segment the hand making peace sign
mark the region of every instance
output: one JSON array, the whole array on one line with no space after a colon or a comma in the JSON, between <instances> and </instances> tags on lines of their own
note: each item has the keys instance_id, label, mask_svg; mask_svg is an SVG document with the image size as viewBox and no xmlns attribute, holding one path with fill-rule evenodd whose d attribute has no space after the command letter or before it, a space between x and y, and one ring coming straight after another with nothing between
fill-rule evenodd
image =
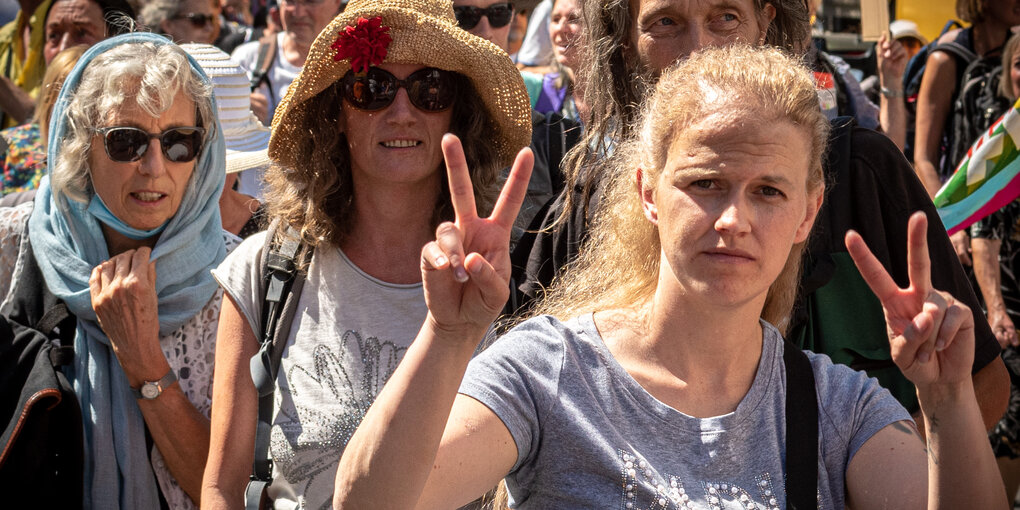
<instances>
[{"instance_id":1,"label":"hand making peace sign","mask_svg":"<svg viewBox=\"0 0 1020 510\"><path fill-rule=\"evenodd\" d=\"M919 387L937 384L954 384L969 378L974 356L974 320L971 310L948 293L932 289L930 261L926 236L927 218L923 212L916 212L910 217L908 227L908 259L909 287L900 288L870 250L860 235L853 231L846 232L845 243L863 278L882 303L889 333L891 352L894 361L906 377Z\"/></svg>"},{"instance_id":2,"label":"hand making peace sign","mask_svg":"<svg viewBox=\"0 0 1020 510\"><path fill-rule=\"evenodd\" d=\"M467 328L487 328L503 307L509 295L509 279L511 271L509 255L509 243L511 228L525 196L533 164L533 156L529 148L519 152L491 215L487 218L478 217L469 172L460 140L452 134L446 134L442 142L452 203L455 211L455 222L443 222L436 230L436 239L423 247L421 263L425 297L429 310L429 318L436 326L445 330L461 330Z\"/></svg>"}]
</instances>

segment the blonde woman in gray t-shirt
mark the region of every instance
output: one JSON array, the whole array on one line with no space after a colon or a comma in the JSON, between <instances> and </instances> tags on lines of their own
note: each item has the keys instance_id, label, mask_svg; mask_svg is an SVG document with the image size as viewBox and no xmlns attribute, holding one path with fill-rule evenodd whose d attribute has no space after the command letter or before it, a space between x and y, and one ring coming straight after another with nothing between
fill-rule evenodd
<instances>
[{"instance_id":1,"label":"blonde woman in gray t-shirt","mask_svg":"<svg viewBox=\"0 0 1020 510\"><path fill-rule=\"evenodd\" d=\"M334 508L457 508L504 479L514 508L719 508L776 509L789 507L784 408L786 397L781 334L791 307L801 252L824 196L821 160L829 125L818 108L812 75L798 62L776 50L733 46L701 50L662 76L632 140L616 147L617 164L590 238L576 266L554 285L538 313L473 360L471 355L506 294L506 234L512 217L498 205L493 219L480 220L470 214L470 195L454 192L459 237L440 236L423 250L423 272L429 318L346 448L337 473ZM927 450L907 412L875 381L818 355L808 355L815 379L818 410L818 508L1004 508L1004 492L981 420L970 374L974 341L972 312L945 293L931 289L923 214L910 219L910 287L900 289L855 233L846 235L849 250L885 307L893 359L917 388L926 423ZM459 285L447 260L463 253L470 281ZM447 155L449 179L459 189L466 181L464 165Z\"/></svg>"}]
</instances>

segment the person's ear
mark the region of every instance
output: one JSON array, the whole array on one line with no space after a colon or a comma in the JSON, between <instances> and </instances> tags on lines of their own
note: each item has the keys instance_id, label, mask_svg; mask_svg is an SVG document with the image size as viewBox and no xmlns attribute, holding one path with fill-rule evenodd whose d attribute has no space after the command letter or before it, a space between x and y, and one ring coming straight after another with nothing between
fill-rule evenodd
<instances>
[{"instance_id":1,"label":"person's ear","mask_svg":"<svg viewBox=\"0 0 1020 510\"><path fill-rule=\"evenodd\" d=\"M806 214L802 223L799 227L795 235L794 243L801 243L807 239L819 211L823 203L824 195L824 186L819 186L817 191L808 195Z\"/></svg>"},{"instance_id":2,"label":"person's ear","mask_svg":"<svg viewBox=\"0 0 1020 510\"><path fill-rule=\"evenodd\" d=\"M763 45L765 41L770 25L775 19L777 13L774 5L770 2L766 2L758 16L758 22L760 34L760 40L758 41L758 45Z\"/></svg>"},{"instance_id":3,"label":"person's ear","mask_svg":"<svg viewBox=\"0 0 1020 510\"><path fill-rule=\"evenodd\" d=\"M657 225L658 222L657 209L655 202L654 184L650 182L645 182L645 176L642 169L636 170L636 185L641 195L642 207L645 216L652 224Z\"/></svg>"}]
</instances>

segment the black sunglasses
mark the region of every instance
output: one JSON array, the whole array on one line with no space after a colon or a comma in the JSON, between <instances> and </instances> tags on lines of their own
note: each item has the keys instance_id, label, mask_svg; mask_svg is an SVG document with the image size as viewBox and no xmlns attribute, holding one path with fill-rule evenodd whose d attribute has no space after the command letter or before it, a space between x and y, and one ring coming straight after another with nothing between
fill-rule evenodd
<instances>
[{"instance_id":1,"label":"black sunglasses","mask_svg":"<svg viewBox=\"0 0 1020 510\"><path fill-rule=\"evenodd\" d=\"M117 162L133 162L142 158L149 146L149 139L159 139L163 155L168 161L178 163L188 162L194 160L202 149L205 130L200 127L179 127L171 128L157 134L152 134L140 129L132 127L108 127L95 130L103 137L106 152L110 159Z\"/></svg>"},{"instance_id":2,"label":"black sunglasses","mask_svg":"<svg viewBox=\"0 0 1020 510\"><path fill-rule=\"evenodd\" d=\"M486 8L481 8L473 6L454 6L455 15L459 26L465 30L470 30L476 27L483 15L488 18L489 25L495 28L499 28L507 25L511 21L513 12L513 7L511 3L507 3L493 4Z\"/></svg>"},{"instance_id":3,"label":"black sunglasses","mask_svg":"<svg viewBox=\"0 0 1020 510\"><path fill-rule=\"evenodd\" d=\"M456 96L457 87L454 73L434 68L425 68L411 73L407 78L402 80L385 70L377 67L371 67L367 71L359 73L348 71L342 79L343 97L356 108L371 111L383 109L390 105L396 97L399 88L406 88L410 103L419 109L429 112L439 112L451 107Z\"/></svg>"},{"instance_id":4,"label":"black sunglasses","mask_svg":"<svg viewBox=\"0 0 1020 510\"><path fill-rule=\"evenodd\" d=\"M213 20L215 15L200 13L188 13L176 16L172 19L186 19L196 28L202 28L208 26Z\"/></svg>"}]
</instances>

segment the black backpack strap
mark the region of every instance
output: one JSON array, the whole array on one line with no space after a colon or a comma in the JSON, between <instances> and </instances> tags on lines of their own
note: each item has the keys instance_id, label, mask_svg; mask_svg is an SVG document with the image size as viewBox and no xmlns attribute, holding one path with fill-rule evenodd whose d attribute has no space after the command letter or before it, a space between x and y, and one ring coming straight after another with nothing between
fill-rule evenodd
<instances>
[{"instance_id":1,"label":"black backpack strap","mask_svg":"<svg viewBox=\"0 0 1020 510\"><path fill-rule=\"evenodd\" d=\"M258 393L258 417L254 448L253 472L245 494L246 510L257 510L265 507L269 500L266 491L272 480L273 463L269 453L270 437L273 418L275 383L285 345L287 341L305 278L305 265L311 259L312 247L304 245L298 236L290 229L276 241L280 221L274 221L268 230L260 266L261 281L263 288L263 307L259 333L260 349L250 361L250 368L252 379Z\"/></svg>"},{"instance_id":2,"label":"black backpack strap","mask_svg":"<svg viewBox=\"0 0 1020 510\"><path fill-rule=\"evenodd\" d=\"M817 509L818 443L818 407L813 370L807 355L788 340L785 340L783 358L786 371L786 402L785 409L786 431L786 483L787 509L793 510Z\"/></svg>"},{"instance_id":3,"label":"black backpack strap","mask_svg":"<svg viewBox=\"0 0 1020 510\"><path fill-rule=\"evenodd\" d=\"M931 51L942 51L954 56L963 61L965 65L977 59L977 55L972 51L956 41L948 41L950 42L938 43Z\"/></svg>"},{"instance_id":4,"label":"black backpack strap","mask_svg":"<svg viewBox=\"0 0 1020 510\"><path fill-rule=\"evenodd\" d=\"M275 34L272 34L259 40L258 56L252 74L250 85L252 92L265 82L269 91L271 102L275 102L275 98L271 83L268 76L269 71L273 63L277 49L277 40Z\"/></svg>"}]
</instances>

